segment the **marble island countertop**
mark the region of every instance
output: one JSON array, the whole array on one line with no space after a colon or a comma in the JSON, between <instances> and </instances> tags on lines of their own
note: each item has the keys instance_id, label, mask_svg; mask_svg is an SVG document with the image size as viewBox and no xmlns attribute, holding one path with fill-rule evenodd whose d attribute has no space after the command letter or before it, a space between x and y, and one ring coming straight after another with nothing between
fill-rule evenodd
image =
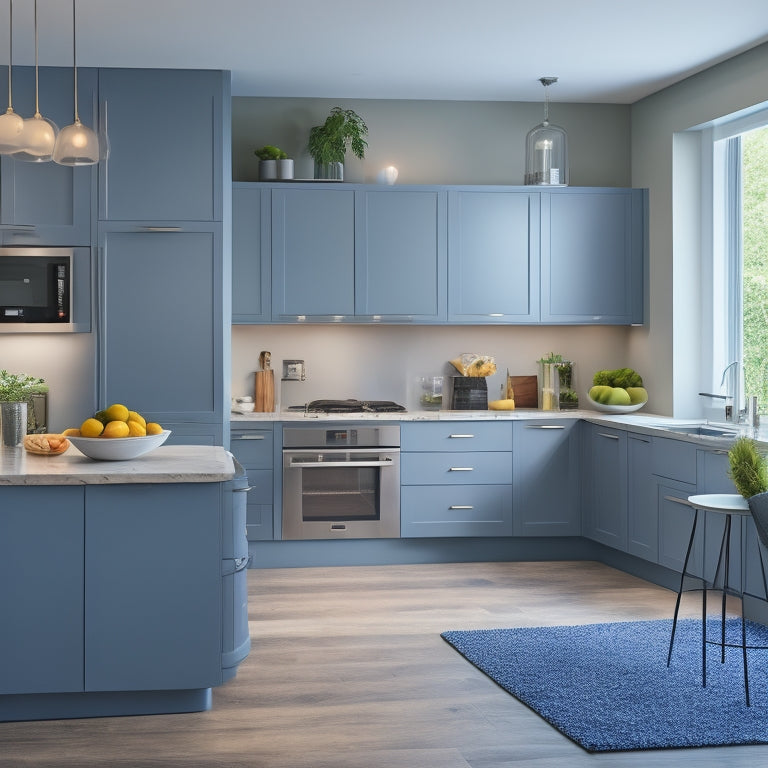
<instances>
[{"instance_id":1,"label":"marble island countertop","mask_svg":"<svg viewBox=\"0 0 768 768\"><path fill-rule=\"evenodd\" d=\"M65 453L55 456L42 456L29 453L22 448L11 448L3 447L0 451L0 485L70 485L148 483L187 483L220 482L232 479L234 475L234 466L231 455L222 447L190 445L164 445L145 455L132 460L120 461L96 461L85 456L72 445Z\"/></svg>"}]
</instances>

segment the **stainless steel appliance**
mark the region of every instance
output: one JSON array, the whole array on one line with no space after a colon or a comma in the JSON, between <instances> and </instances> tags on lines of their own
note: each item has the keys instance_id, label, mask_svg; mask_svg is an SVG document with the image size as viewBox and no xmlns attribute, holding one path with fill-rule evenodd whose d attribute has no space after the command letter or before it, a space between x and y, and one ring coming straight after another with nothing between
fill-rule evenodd
<instances>
[{"instance_id":1,"label":"stainless steel appliance","mask_svg":"<svg viewBox=\"0 0 768 768\"><path fill-rule=\"evenodd\" d=\"M283 431L283 502L282 539L397 538L400 532L400 429L398 425L318 425L286 426Z\"/></svg>"},{"instance_id":2,"label":"stainless steel appliance","mask_svg":"<svg viewBox=\"0 0 768 768\"><path fill-rule=\"evenodd\" d=\"M338 400L322 399L312 401L304 405L289 406L287 410L292 411L303 411L308 414L317 413L333 414L356 413L373 413L404 412L406 408L392 401L362 401L354 399Z\"/></svg>"},{"instance_id":3,"label":"stainless steel appliance","mask_svg":"<svg viewBox=\"0 0 768 768\"><path fill-rule=\"evenodd\" d=\"M0 249L0 323L27 323L70 324L73 249L69 248L10 247Z\"/></svg>"}]
</instances>

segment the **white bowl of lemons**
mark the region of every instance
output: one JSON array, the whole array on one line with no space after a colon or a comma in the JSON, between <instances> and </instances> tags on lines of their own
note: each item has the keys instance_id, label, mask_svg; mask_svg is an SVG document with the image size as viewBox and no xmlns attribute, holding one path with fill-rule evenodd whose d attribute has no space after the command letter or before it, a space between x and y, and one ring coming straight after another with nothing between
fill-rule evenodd
<instances>
[{"instance_id":1,"label":"white bowl of lemons","mask_svg":"<svg viewBox=\"0 0 768 768\"><path fill-rule=\"evenodd\" d=\"M162 433L141 437L107 438L98 437L90 438L71 436L67 438L79 451L89 458L97 460L131 460L148 453L163 444L171 434L171 430L163 430Z\"/></svg>"}]
</instances>

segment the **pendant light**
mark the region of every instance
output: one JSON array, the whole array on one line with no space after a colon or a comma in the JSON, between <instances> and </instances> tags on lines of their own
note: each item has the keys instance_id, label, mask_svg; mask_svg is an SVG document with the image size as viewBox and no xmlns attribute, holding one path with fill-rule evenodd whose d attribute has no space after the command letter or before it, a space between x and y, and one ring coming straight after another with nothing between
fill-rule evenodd
<instances>
[{"instance_id":1,"label":"pendant light","mask_svg":"<svg viewBox=\"0 0 768 768\"><path fill-rule=\"evenodd\" d=\"M78 91L76 49L76 0L72 0L73 36L74 107L74 123L63 128L59 133L53 153L53 159L56 163L69 166L92 165L99 162L99 139L94 131L81 123L78 110Z\"/></svg>"},{"instance_id":2,"label":"pendant light","mask_svg":"<svg viewBox=\"0 0 768 768\"><path fill-rule=\"evenodd\" d=\"M12 10L13 0L9 0L9 53L8 76L8 106L6 112L0 115L0 154L9 154L16 151L20 148L20 138L23 127L23 118L14 112L12 105L12 61L13 17Z\"/></svg>"},{"instance_id":3,"label":"pendant light","mask_svg":"<svg viewBox=\"0 0 768 768\"><path fill-rule=\"evenodd\" d=\"M34 1L35 91L35 112L33 116L25 119L20 140L21 149L13 154L14 159L32 162L47 162L51 160L58 133L58 127L49 119L42 116L39 110L39 78L38 55L38 25L37 0Z\"/></svg>"},{"instance_id":4,"label":"pendant light","mask_svg":"<svg viewBox=\"0 0 768 768\"><path fill-rule=\"evenodd\" d=\"M526 139L526 156L525 185L568 186L567 136L565 130L549 122L549 96L548 87L557 81L558 77L541 77L540 81L545 89L545 106L544 121L528 132Z\"/></svg>"}]
</instances>

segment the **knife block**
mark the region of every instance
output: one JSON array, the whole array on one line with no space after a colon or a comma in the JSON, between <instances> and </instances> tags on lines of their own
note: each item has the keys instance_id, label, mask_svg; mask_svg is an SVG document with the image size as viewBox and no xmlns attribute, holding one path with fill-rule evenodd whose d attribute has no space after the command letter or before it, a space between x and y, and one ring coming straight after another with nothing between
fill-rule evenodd
<instances>
[{"instance_id":1,"label":"knife block","mask_svg":"<svg viewBox=\"0 0 768 768\"><path fill-rule=\"evenodd\" d=\"M254 396L254 412L261 412L265 413L274 411L275 404L274 371L270 370L255 371Z\"/></svg>"}]
</instances>

